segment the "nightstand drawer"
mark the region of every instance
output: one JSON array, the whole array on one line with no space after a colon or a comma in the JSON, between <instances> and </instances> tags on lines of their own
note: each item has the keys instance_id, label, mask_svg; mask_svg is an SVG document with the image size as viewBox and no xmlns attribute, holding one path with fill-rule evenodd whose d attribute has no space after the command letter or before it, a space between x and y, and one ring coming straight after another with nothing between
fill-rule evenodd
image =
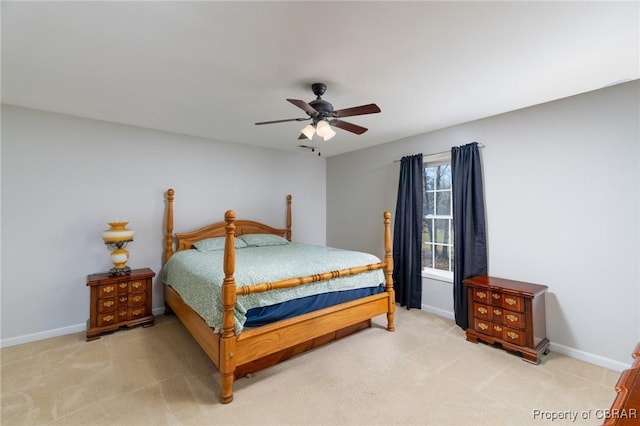
<instances>
[{"instance_id":1,"label":"nightstand drawer","mask_svg":"<svg viewBox=\"0 0 640 426\"><path fill-rule=\"evenodd\" d=\"M106 298L104 299L99 299L97 308L99 313L111 312L115 311L116 307L116 299L114 298Z\"/></svg>"},{"instance_id":2,"label":"nightstand drawer","mask_svg":"<svg viewBox=\"0 0 640 426\"><path fill-rule=\"evenodd\" d=\"M110 312L112 313L98 314L97 319L97 326L100 327L117 323L118 320L115 312Z\"/></svg>"},{"instance_id":3,"label":"nightstand drawer","mask_svg":"<svg viewBox=\"0 0 640 426\"><path fill-rule=\"evenodd\" d=\"M510 328L505 326L503 332L503 340L510 343L520 346L524 346L526 343L526 331Z\"/></svg>"},{"instance_id":4,"label":"nightstand drawer","mask_svg":"<svg viewBox=\"0 0 640 426\"><path fill-rule=\"evenodd\" d=\"M478 302L485 304L489 304L490 303L489 298L489 292L483 290L473 289L473 299Z\"/></svg>"},{"instance_id":5,"label":"nightstand drawer","mask_svg":"<svg viewBox=\"0 0 640 426\"><path fill-rule=\"evenodd\" d=\"M132 292L140 292L145 290L146 288L146 281L142 280L134 280L136 281L131 281L129 284L129 291Z\"/></svg>"},{"instance_id":6,"label":"nightstand drawer","mask_svg":"<svg viewBox=\"0 0 640 426\"><path fill-rule=\"evenodd\" d=\"M145 293L133 293L129 295L129 306L135 306L139 305L144 304L146 300L146 296Z\"/></svg>"},{"instance_id":7,"label":"nightstand drawer","mask_svg":"<svg viewBox=\"0 0 640 426\"><path fill-rule=\"evenodd\" d=\"M506 309L523 312L524 308L524 302L522 297L514 296L505 294L503 295L502 306Z\"/></svg>"},{"instance_id":8,"label":"nightstand drawer","mask_svg":"<svg viewBox=\"0 0 640 426\"><path fill-rule=\"evenodd\" d=\"M502 339L504 334L504 327L503 325L494 323L492 326L491 335L499 338Z\"/></svg>"},{"instance_id":9,"label":"nightstand drawer","mask_svg":"<svg viewBox=\"0 0 640 426\"><path fill-rule=\"evenodd\" d=\"M505 310L504 313L504 318L503 323L509 327L520 328L524 328L525 322L524 313L520 312L516 312Z\"/></svg>"},{"instance_id":10,"label":"nightstand drawer","mask_svg":"<svg viewBox=\"0 0 640 426\"><path fill-rule=\"evenodd\" d=\"M116 295L116 285L114 284L107 284L109 285L105 285L99 286L98 295L99 298L110 297L112 297Z\"/></svg>"},{"instance_id":11,"label":"nightstand drawer","mask_svg":"<svg viewBox=\"0 0 640 426\"><path fill-rule=\"evenodd\" d=\"M491 308L490 306L477 303L474 303L475 311L474 310L474 315L478 318L487 319L488 321L491 317Z\"/></svg>"},{"instance_id":12,"label":"nightstand drawer","mask_svg":"<svg viewBox=\"0 0 640 426\"><path fill-rule=\"evenodd\" d=\"M492 329L493 329L492 325L489 321L485 321L481 319L475 318L474 321L474 329L479 332L484 334L491 335L492 333Z\"/></svg>"}]
</instances>

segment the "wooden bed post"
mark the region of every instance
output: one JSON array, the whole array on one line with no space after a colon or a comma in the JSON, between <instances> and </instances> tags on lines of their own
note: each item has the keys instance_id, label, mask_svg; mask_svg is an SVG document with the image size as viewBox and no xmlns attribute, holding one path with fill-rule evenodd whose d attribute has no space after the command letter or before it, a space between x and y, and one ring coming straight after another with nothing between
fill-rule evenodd
<instances>
[{"instance_id":1,"label":"wooden bed post","mask_svg":"<svg viewBox=\"0 0 640 426\"><path fill-rule=\"evenodd\" d=\"M219 400L224 404L232 402L233 398L233 384L235 377L235 371L236 367L235 358L235 353L236 343L234 310L237 298L236 291L236 285L234 277L235 261L235 211L229 210L225 213L226 231L225 247L224 256L224 270L225 276L222 286L222 301L223 313L222 332L220 344L220 366L222 394Z\"/></svg>"},{"instance_id":2,"label":"wooden bed post","mask_svg":"<svg viewBox=\"0 0 640 426\"><path fill-rule=\"evenodd\" d=\"M291 207L292 197L291 195L287 195L287 199L286 220L286 236L285 236L288 241L291 241L291 227L292 223L291 218Z\"/></svg>"},{"instance_id":3,"label":"wooden bed post","mask_svg":"<svg viewBox=\"0 0 640 426\"><path fill-rule=\"evenodd\" d=\"M384 211L384 220L385 234L384 232L385 264L384 270L385 276L385 290L389 295L387 318L388 325L387 326L387 330L391 331L395 330L394 320L395 304L395 294L393 286L393 265L392 248L391 229L390 225L391 221L391 213L388 211Z\"/></svg>"},{"instance_id":4,"label":"wooden bed post","mask_svg":"<svg viewBox=\"0 0 640 426\"><path fill-rule=\"evenodd\" d=\"M174 190L170 187L167 192L166 224L165 247L164 259L164 263L166 263L173 253L173 210Z\"/></svg>"}]
</instances>

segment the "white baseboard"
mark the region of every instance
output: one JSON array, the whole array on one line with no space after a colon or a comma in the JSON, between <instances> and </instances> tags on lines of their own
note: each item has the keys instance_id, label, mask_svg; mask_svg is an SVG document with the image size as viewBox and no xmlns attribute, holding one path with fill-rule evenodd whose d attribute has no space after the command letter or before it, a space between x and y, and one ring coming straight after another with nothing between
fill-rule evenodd
<instances>
[{"instance_id":1,"label":"white baseboard","mask_svg":"<svg viewBox=\"0 0 640 426\"><path fill-rule=\"evenodd\" d=\"M557 353L592 364L620 372L631 367L631 362L627 364L597 355L580 350L556 343L552 342L550 344L550 350Z\"/></svg>"},{"instance_id":2,"label":"white baseboard","mask_svg":"<svg viewBox=\"0 0 640 426\"><path fill-rule=\"evenodd\" d=\"M87 324L85 323L78 324L60 328L19 336L4 339L0 339L0 348L9 347L32 342L74 333L83 332L87 331ZM165 311L165 307L152 308L153 315L162 315Z\"/></svg>"},{"instance_id":3,"label":"white baseboard","mask_svg":"<svg viewBox=\"0 0 640 426\"><path fill-rule=\"evenodd\" d=\"M443 317L453 320L455 319L454 313L443 309L434 307L429 305L422 304L421 306L421 310Z\"/></svg>"},{"instance_id":4,"label":"white baseboard","mask_svg":"<svg viewBox=\"0 0 640 426\"><path fill-rule=\"evenodd\" d=\"M631 367L631 362L627 364L600 356L560 344L552 342L551 341L550 346L551 351L598 366L620 372ZM454 313L446 310L423 304L421 310L437 315L453 320L455 319Z\"/></svg>"}]
</instances>

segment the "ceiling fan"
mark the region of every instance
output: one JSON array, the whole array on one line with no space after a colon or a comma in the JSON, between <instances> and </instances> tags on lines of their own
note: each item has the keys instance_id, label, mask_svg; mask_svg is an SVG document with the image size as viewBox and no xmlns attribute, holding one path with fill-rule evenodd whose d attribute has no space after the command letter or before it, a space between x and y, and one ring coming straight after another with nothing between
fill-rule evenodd
<instances>
[{"instance_id":1,"label":"ceiling fan","mask_svg":"<svg viewBox=\"0 0 640 426\"><path fill-rule=\"evenodd\" d=\"M369 129L340 119L340 118L353 116L377 113L381 112L380 108L375 104L368 104L339 110L335 110L332 104L321 98L327 89L325 83L315 83L311 86L313 93L318 97L310 102L294 99L288 99L286 100L304 111L309 117L260 122L254 123L257 125L270 124L294 121L300 121L313 120L310 124L303 128L301 133L298 139L312 139L314 133L321 137L326 141L332 138L337 133L330 127L333 126L360 135Z\"/></svg>"}]
</instances>

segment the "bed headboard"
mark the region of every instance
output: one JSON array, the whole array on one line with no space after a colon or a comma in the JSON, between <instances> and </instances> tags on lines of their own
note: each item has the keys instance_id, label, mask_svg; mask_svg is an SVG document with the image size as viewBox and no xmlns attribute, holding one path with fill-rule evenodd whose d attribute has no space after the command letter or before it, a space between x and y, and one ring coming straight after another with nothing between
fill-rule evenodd
<instances>
[{"instance_id":1,"label":"bed headboard","mask_svg":"<svg viewBox=\"0 0 640 426\"><path fill-rule=\"evenodd\" d=\"M224 221L217 222L203 227L191 232L173 234L173 204L175 192L171 187L167 192L166 215L166 227L165 246L164 263L168 260L174 252L192 248L195 243L207 238L222 237L226 236L226 229L227 223ZM271 234L282 236L291 242L291 195L287 195L286 200L286 228L282 229L272 227L255 221L247 220L234 220L235 230L235 236L256 233ZM176 249L174 250L174 238L175 236Z\"/></svg>"}]
</instances>

